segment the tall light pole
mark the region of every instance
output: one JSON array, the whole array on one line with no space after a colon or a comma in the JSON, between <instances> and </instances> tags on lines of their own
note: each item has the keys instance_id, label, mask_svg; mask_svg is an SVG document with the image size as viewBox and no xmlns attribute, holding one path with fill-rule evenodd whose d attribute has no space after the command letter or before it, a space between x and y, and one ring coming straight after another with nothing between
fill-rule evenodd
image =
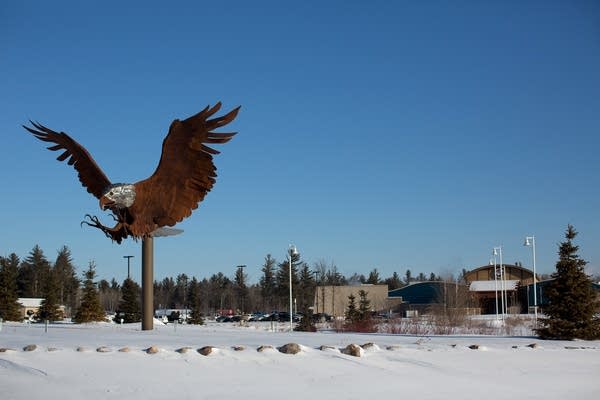
<instances>
[{"instance_id":1,"label":"tall light pole","mask_svg":"<svg viewBox=\"0 0 600 400\"><path fill-rule=\"evenodd\" d=\"M505 283L504 268L502 256L502 246L498 246L493 248L493 252L494 258L499 255L500 268L501 290L501 299L502 315L502 319L505 320L505 298L506 290Z\"/></svg>"},{"instance_id":2,"label":"tall light pole","mask_svg":"<svg viewBox=\"0 0 600 400\"><path fill-rule=\"evenodd\" d=\"M127 259L127 268L128 266L127 273L127 278L130 279L130 259L135 257L131 255L127 255L122 257Z\"/></svg>"},{"instance_id":3,"label":"tall light pole","mask_svg":"<svg viewBox=\"0 0 600 400\"><path fill-rule=\"evenodd\" d=\"M289 247L289 303L290 325L290 332L294 331L293 330L293 308L292 287L292 256L299 254L296 248L292 243Z\"/></svg>"},{"instance_id":4,"label":"tall light pole","mask_svg":"<svg viewBox=\"0 0 600 400\"><path fill-rule=\"evenodd\" d=\"M495 304L496 320L498 320L498 294L497 273L497 265L496 256L494 253L493 258L493 262L491 258L490 261L490 265L494 265L494 272L495 292Z\"/></svg>"},{"instance_id":5,"label":"tall light pole","mask_svg":"<svg viewBox=\"0 0 600 400\"><path fill-rule=\"evenodd\" d=\"M531 246L533 255L533 280L534 302L534 315L536 326L537 324L537 300L536 279L537 281L536 272L536 255L535 240L535 236L527 236L525 239L524 246Z\"/></svg>"}]
</instances>

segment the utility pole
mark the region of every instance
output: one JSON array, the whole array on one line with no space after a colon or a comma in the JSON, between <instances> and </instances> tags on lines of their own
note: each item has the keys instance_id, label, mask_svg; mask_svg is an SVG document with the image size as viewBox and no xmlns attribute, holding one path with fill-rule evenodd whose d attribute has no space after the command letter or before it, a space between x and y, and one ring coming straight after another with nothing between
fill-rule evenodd
<instances>
[{"instance_id":1,"label":"utility pole","mask_svg":"<svg viewBox=\"0 0 600 400\"><path fill-rule=\"evenodd\" d=\"M122 257L127 259L127 278L130 279L130 259L134 257L135 256L129 255L124 256Z\"/></svg>"}]
</instances>

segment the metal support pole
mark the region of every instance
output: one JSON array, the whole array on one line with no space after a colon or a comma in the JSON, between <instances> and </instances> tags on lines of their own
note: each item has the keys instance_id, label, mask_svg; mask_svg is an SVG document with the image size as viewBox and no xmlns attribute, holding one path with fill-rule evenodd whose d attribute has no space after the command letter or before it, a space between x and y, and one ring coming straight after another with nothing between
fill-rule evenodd
<instances>
[{"instance_id":1,"label":"metal support pole","mask_svg":"<svg viewBox=\"0 0 600 400\"><path fill-rule=\"evenodd\" d=\"M153 330L153 238L152 236L143 237L142 244L142 330Z\"/></svg>"},{"instance_id":2,"label":"metal support pole","mask_svg":"<svg viewBox=\"0 0 600 400\"><path fill-rule=\"evenodd\" d=\"M290 332L294 331L293 330L293 316L292 301L293 303L292 294L292 250L290 250L289 269L289 311L290 315L289 318L290 328Z\"/></svg>"},{"instance_id":3,"label":"metal support pole","mask_svg":"<svg viewBox=\"0 0 600 400\"><path fill-rule=\"evenodd\" d=\"M122 257L127 259L127 278L130 279L130 259L134 257L135 256L129 255L125 256Z\"/></svg>"}]
</instances>

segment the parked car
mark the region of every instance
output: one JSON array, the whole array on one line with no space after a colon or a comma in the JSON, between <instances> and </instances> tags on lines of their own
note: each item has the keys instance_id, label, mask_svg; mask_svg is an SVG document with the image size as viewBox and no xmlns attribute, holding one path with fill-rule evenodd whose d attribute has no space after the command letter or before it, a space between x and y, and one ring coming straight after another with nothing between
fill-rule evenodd
<instances>
[{"instance_id":1,"label":"parked car","mask_svg":"<svg viewBox=\"0 0 600 400\"><path fill-rule=\"evenodd\" d=\"M317 314L313 314L312 319L313 317L313 322L317 323L318 322L329 322L333 320L333 317L330 315L326 313L315 313Z\"/></svg>"}]
</instances>

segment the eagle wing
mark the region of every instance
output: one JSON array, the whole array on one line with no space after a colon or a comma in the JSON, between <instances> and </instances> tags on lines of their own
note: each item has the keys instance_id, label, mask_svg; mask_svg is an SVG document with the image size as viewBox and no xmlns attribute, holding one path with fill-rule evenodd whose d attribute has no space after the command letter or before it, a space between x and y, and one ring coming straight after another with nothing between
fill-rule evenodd
<instances>
[{"instance_id":1,"label":"eagle wing","mask_svg":"<svg viewBox=\"0 0 600 400\"><path fill-rule=\"evenodd\" d=\"M64 150L62 154L56 160L63 161L68 158L67 165L73 165L78 173L79 180L89 193L93 194L96 198L100 199L105 189L110 185L110 181L100 168L86 149L64 132L56 132L36 122L30 121L35 129L23 125L23 127L37 138L45 142L56 144L47 148L53 151Z\"/></svg>"},{"instance_id":2,"label":"eagle wing","mask_svg":"<svg viewBox=\"0 0 600 400\"><path fill-rule=\"evenodd\" d=\"M223 116L210 119L221 107L220 102L212 107L208 106L197 114L182 121L176 120L171 123L168 134L163 142L161 157L157 168L151 177L135 184L136 192L136 199L131 209L136 218L131 227L133 235L141 236L149 234L157 228L164 226L172 226L189 216L212 188L217 175L212 156L220 152L206 145L227 143L236 133L217 133L213 131L229 123L236 117L240 107L234 109Z\"/></svg>"}]
</instances>

